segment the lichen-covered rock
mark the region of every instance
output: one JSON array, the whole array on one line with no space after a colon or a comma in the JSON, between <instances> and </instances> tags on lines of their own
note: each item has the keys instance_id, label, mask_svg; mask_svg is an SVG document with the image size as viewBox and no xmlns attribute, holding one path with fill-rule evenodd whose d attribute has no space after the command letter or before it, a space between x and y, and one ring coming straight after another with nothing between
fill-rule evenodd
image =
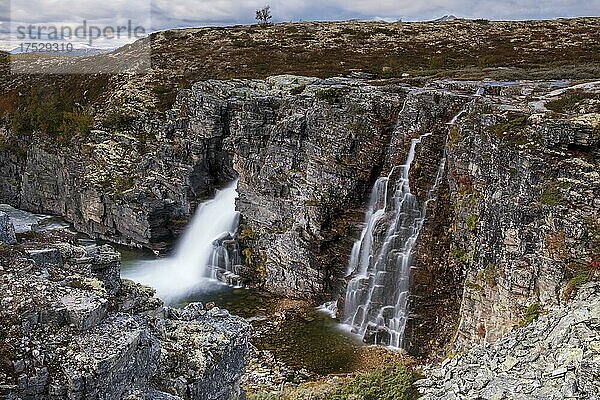
<instances>
[{"instance_id":1,"label":"lichen-covered rock","mask_svg":"<svg viewBox=\"0 0 600 400\"><path fill-rule=\"evenodd\" d=\"M431 132L416 150L410 174L411 191L422 205L439 173L442 177L428 204L426 218L414 252L404 345L412 354L441 357L454 343L459 347L494 341L521 323L530 307L544 309L566 301L581 283L598 278L600 261L600 231L598 220L600 207L598 82L573 85L568 82L480 82L435 80L420 89L395 82L340 78L320 79L285 75L261 80L202 81L180 92L172 108L162 117L139 119L122 129L93 131L87 142L67 153L48 145L38 138L27 144L27 152L0 158L0 176L6 178L0 198L36 211L50 211L67 217L78 230L117 242L164 249L184 227L195 206L227 181L239 177L237 206L242 222L237 236L244 262L239 274L248 282L287 297L344 299L347 265L352 245L359 236L369 193L376 179L404 162L410 139ZM152 302L138 301L135 296L124 300L124 308L151 311ZM115 291L120 281L113 279L106 289ZM106 281L100 270L92 272Z\"/></svg>"},{"instance_id":2,"label":"lichen-covered rock","mask_svg":"<svg viewBox=\"0 0 600 400\"><path fill-rule=\"evenodd\" d=\"M478 345L466 353L444 361L440 366L425 369L426 379L417 382L424 399L526 399L563 399L568 398L591 399L600 397L600 310L600 283L591 283L582 287L574 301L564 308L559 308L539 317L537 321L504 337L493 345Z\"/></svg>"},{"instance_id":3,"label":"lichen-covered rock","mask_svg":"<svg viewBox=\"0 0 600 400\"><path fill-rule=\"evenodd\" d=\"M120 255L109 246L81 246L55 241L45 236L6 248L0 255L0 290L2 294L0 346L0 395L6 399L87 398L110 399L133 398L165 398L226 400L239 398L240 392L239 382L244 371L248 352L249 325L241 319L229 315L226 311L215 309L206 312L201 305L195 304L181 310L164 309L161 301L153 297L154 291L129 281L120 282ZM36 256L45 253L59 256Z\"/></svg>"},{"instance_id":4,"label":"lichen-covered rock","mask_svg":"<svg viewBox=\"0 0 600 400\"><path fill-rule=\"evenodd\" d=\"M16 240L14 227L10 220L10 219L6 213L0 211L0 243L3 243L11 245L16 243Z\"/></svg>"},{"instance_id":5,"label":"lichen-covered rock","mask_svg":"<svg viewBox=\"0 0 600 400\"><path fill-rule=\"evenodd\" d=\"M493 342L521 323L529 307L549 308L568 300L573 289L585 281L599 278L600 239L598 228L600 181L600 138L591 125L579 121L596 121L588 115L566 112L557 115L544 110L532 112L531 99L541 98L546 104L561 97L557 94L550 96L543 85L523 85L509 90L529 94L529 98L491 94L479 100L451 133L448 152L450 199L453 215L449 222L450 263L465 274L457 342L458 346L480 341ZM600 85L586 85L589 97L600 97ZM558 90L558 93L577 93L584 88L574 88Z\"/></svg>"},{"instance_id":6,"label":"lichen-covered rock","mask_svg":"<svg viewBox=\"0 0 600 400\"><path fill-rule=\"evenodd\" d=\"M317 298L325 292L340 292L344 285L345 267L355 234L359 232L365 200L375 179L391 170L407 151L406 143L413 137L430 131L443 132L446 124L466 101L466 97L434 89L417 90L397 85L372 86L361 80L339 78L322 80L295 76L277 76L261 81L210 81L197 83L191 90L183 92L175 105L172 123L175 134L186 131L186 137L226 137L222 145L233 153L233 168L239 175L239 197L237 207L243 217L239 235L243 245L248 275L255 281L262 281L267 290L289 297ZM434 160L437 167L443 150L444 136L436 135L430 143L433 149L424 163ZM436 172L435 168L424 168L429 175Z\"/></svg>"}]
</instances>

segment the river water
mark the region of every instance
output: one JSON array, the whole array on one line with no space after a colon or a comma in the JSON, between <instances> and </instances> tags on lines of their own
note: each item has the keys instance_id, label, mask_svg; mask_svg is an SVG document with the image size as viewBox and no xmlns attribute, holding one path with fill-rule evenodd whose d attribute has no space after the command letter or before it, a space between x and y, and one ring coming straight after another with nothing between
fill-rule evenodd
<instances>
[{"instance_id":1,"label":"river water","mask_svg":"<svg viewBox=\"0 0 600 400\"><path fill-rule=\"evenodd\" d=\"M358 367L359 352L363 344L359 337L352 334L329 315L319 310L312 304L285 300L259 291L231 287L210 278L204 278L196 282L196 290L171 303L172 306L184 306L191 302L213 303L218 307L226 309L232 314L245 318L252 324L256 333L251 341L258 350L268 350L287 366L295 370L304 369L314 374L322 375L354 372ZM156 261L152 253L138 250L120 248L122 255L122 278L138 277L140 270Z\"/></svg>"}]
</instances>

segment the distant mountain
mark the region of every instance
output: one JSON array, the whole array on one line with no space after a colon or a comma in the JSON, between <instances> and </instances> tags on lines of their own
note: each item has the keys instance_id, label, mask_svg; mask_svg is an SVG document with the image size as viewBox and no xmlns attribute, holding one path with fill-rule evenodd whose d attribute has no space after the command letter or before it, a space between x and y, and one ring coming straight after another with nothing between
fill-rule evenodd
<instances>
[{"instance_id":1,"label":"distant mountain","mask_svg":"<svg viewBox=\"0 0 600 400\"><path fill-rule=\"evenodd\" d=\"M102 54L110 52L115 49L109 49L87 48L75 48L69 52L40 52L37 54L51 55L67 57L88 57ZM8 53L15 54L20 54L27 53L22 51L20 47L16 47Z\"/></svg>"},{"instance_id":2,"label":"distant mountain","mask_svg":"<svg viewBox=\"0 0 600 400\"><path fill-rule=\"evenodd\" d=\"M458 20L459 18L453 15L446 15L442 17L434 20L434 22L444 22Z\"/></svg>"}]
</instances>

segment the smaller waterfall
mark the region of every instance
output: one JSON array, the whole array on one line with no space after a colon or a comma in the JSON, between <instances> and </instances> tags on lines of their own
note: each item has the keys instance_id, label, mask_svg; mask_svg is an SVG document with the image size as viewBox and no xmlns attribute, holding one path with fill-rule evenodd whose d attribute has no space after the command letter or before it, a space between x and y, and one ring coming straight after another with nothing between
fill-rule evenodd
<instances>
[{"instance_id":1,"label":"smaller waterfall","mask_svg":"<svg viewBox=\"0 0 600 400\"><path fill-rule=\"evenodd\" d=\"M167 302L172 302L182 298L191 293L201 289L203 285L209 285L208 280L220 278L221 274L231 273L239 253L234 238L239 222L239 214L235 209L235 201L237 197L237 180L224 189L217 192L215 198L200 205L182 237L173 256L165 259L139 261L129 270L124 272L124 277L152 287L157 290L157 296Z\"/></svg>"},{"instance_id":2,"label":"smaller waterfall","mask_svg":"<svg viewBox=\"0 0 600 400\"><path fill-rule=\"evenodd\" d=\"M240 251L238 242L234 238L232 232L227 232L213 242L213 250L208 267L211 278L224 282L233 287L242 287L240 275L241 261ZM235 222L236 229L238 224Z\"/></svg>"},{"instance_id":3,"label":"smaller waterfall","mask_svg":"<svg viewBox=\"0 0 600 400\"><path fill-rule=\"evenodd\" d=\"M335 319L337 317L338 307L337 301L329 301L318 307L317 306L317 311L321 312L327 315L331 318Z\"/></svg>"},{"instance_id":4,"label":"smaller waterfall","mask_svg":"<svg viewBox=\"0 0 600 400\"><path fill-rule=\"evenodd\" d=\"M423 224L425 208L421 208L410 190L409 174L415 155L415 149L424 137L432 134L428 133L412 141L405 164L393 169L389 176L379 178L374 185L365 219L365 226L358 241L353 246L348 268L349 283L347 289L342 322L351 326L353 332L374 343L400 347L406 321L407 298L409 289L411 260L412 252ZM388 190L394 190L390 204L388 204Z\"/></svg>"}]
</instances>

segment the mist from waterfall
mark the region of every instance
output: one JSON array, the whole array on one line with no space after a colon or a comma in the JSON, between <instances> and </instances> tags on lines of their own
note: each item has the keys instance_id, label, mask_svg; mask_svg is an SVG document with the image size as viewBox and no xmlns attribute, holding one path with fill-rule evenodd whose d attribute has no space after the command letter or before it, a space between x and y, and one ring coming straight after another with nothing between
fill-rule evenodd
<instances>
[{"instance_id":1,"label":"mist from waterfall","mask_svg":"<svg viewBox=\"0 0 600 400\"><path fill-rule=\"evenodd\" d=\"M405 164L394 168L387 177L380 177L374 185L365 217L365 225L359 240L354 244L348 267L347 275L350 279L346 294L342 322L350 326L353 332L365 338L369 335L373 343L397 347L401 347L407 314L407 299L410 281L410 273L412 253L424 222L425 209L429 200L421 206L410 190L409 174L415 155L416 146L431 133L427 133L416 139L412 139ZM445 160L445 155L440 162L435 183L429 193L429 199L437 187L443 173Z\"/></svg>"},{"instance_id":2,"label":"mist from waterfall","mask_svg":"<svg viewBox=\"0 0 600 400\"><path fill-rule=\"evenodd\" d=\"M200 205L185 231L172 256L164 259L138 261L123 272L123 277L152 287L157 290L157 296L167 303L171 303L183 298L193 292L201 290L212 290L218 284L215 278L214 265L220 257L230 258L223 255L222 241L234 238L239 222L239 214L235 208L235 201L237 197L237 180L224 189L217 192L214 198Z\"/></svg>"}]
</instances>

